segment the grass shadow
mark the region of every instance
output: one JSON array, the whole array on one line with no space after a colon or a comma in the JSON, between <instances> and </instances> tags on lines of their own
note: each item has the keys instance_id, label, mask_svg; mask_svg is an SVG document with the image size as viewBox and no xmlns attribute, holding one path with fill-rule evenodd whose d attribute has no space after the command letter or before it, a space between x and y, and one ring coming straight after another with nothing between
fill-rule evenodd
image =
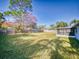
<instances>
[{"instance_id":1,"label":"grass shadow","mask_svg":"<svg viewBox=\"0 0 79 59\"><path fill-rule=\"evenodd\" d=\"M33 40L29 40L25 41L26 40L19 40L18 38L18 41L15 41L15 39L17 37L19 36L17 36L16 35L14 39L14 36L12 37L13 36L9 36L5 35L7 36L4 35L2 36L0 37L2 37L2 41L0 41L0 59L31 59L35 57L38 57L34 55L36 54L42 50L44 49L44 45L42 45L39 43L32 44L33 42Z\"/></svg>"},{"instance_id":2,"label":"grass shadow","mask_svg":"<svg viewBox=\"0 0 79 59\"><path fill-rule=\"evenodd\" d=\"M59 37L54 39L43 39L39 40L36 42L33 40L22 40L17 37L20 37L22 35L18 36L20 35L4 35L0 34L3 36L0 36L0 59L31 59L35 58L38 59L35 57L39 57L37 58L39 59L41 56L46 57L43 55L47 49L48 52L46 53L49 54L50 58L48 59L79 59L78 55L79 57L79 45L78 47L79 41L76 40L72 38L61 40L63 39ZM71 45L70 47L64 47L63 43L64 44L67 43ZM37 53L42 52L40 55ZM69 42L67 41L65 40L69 40ZM26 36L28 36L27 34Z\"/></svg>"}]
</instances>

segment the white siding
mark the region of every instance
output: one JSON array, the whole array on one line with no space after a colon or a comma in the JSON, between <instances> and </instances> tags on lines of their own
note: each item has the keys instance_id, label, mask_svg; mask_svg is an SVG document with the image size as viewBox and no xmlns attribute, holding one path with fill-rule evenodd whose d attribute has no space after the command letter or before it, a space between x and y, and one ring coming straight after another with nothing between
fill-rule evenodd
<instances>
[{"instance_id":1,"label":"white siding","mask_svg":"<svg viewBox=\"0 0 79 59\"><path fill-rule=\"evenodd\" d=\"M79 40L79 27L77 27L77 30L75 34L77 39Z\"/></svg>"},{"instance_id":2,"label":"white siding","mask_svg":"<svg viewBox=\"0 0 79 59\"><path fill-rule=\"evenodd\" d=\"M56 34L57 37L66 37L75 38L75 36L71 36L65 35L60 35Z\"/></svg>"}]
</instances>

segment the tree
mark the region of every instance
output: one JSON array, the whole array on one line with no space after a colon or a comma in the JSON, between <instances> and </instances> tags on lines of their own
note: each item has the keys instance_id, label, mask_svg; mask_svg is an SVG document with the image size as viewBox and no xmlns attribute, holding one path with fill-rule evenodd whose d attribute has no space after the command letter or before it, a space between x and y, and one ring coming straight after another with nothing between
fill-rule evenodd
<instances>
[{"instance_id":1,"label":"tree","mask_svg":"<svg viewBox=\"0 0 79 59\"><path fill-rule=\"evenodd\" d=\"M5 21L5 19L3 13L0 12L0 27L1 29L2 25Z\"/></svg>"},{"instance_id":2,"label":"tree","mask_svg":"<svg viewBox=\"0 0 79 59\"><path fill-rule=\"evenodd\" d=\"M37 26L37 27L40 32L43 32L44 29L46 29L46 25L41 25Z\"/></svg>"},{"instance_id":3,"label":"tree","mask_svg":"<svg viewBox=\"0 0 79 59\"><path fill-rule=\"evenodd\" d=\"M20 16L24 13L26 13L32 11L32 3L31 5L32 1L30 0L10 0L10 6L9 4L10 11L9 11L4 12L6 16L7 15L10 16L8 15L15 16Z\"/></svg>"},{"instance_id":4,"label":"tree","mask_svg":"<svg viewBox=\"0 0 79 59\"><path fill-rule=\"evenodd\" d=\"M71 21L70 24L71 25L75 23L79 23L79 20L75 19Z\"/></svg>"},{"instance_id":5,"label":"tree","mask_svg":"<svg viewBox=\"0 0 79 59\"><path fill-rule=\"evenodd\" d=\"M30 13L25 14L27 13L24 14L18 18L16 16L17 21L16 19L16 22L18 25L19 30L22 31L25 29L29 28L30 30L36 27L36 17L35 17Z\"/></svg>"},{"instance_id":6,"label":"tree","mask_svg":"<svg viewBox=\"0 0 79 59\"><path fill-rule=\"evenodd\" d=\"M51 30L56 28L57 27L53 24L49 26L50 31Z\"/></svg>"},{"instance_id":7,"label":"tree","mask_svg":"<svg viewBox=\"0 0 79 59\"><path fill-rule=\"evenodd\" d=\"M3 13L0 12L0 22L5 20Z\"/></svg>"},{"instance_id":8,"label":"tree","mask_svg":"<svg viewBox=\"0 0 79 59\"><path fill-rule=\"evenodd\" d=\"M65 27L69 25L65 22L61 21L56 23L56 27Z\"/></svg>"},{"instance_id":9,"label":"tree","mask_svg":"<svg viewBox=\"0 0 79 59\"><path fill-rule=\"evenodd\" d=\"M32 3L31 5L32 1L30 0L10 0L10 4L9 8L12 10L20 11L25 12L33 10L32 9Z\"/></svg>"},{"instance_id":10,"label":"tree","mask_svg":"<svg viewBox=\"0 0 79 59\"><path fill-rule=\"evenodd\" d=\"M16 18L17 28L18 29L21 31L23 31L23 29L28 28L26 27L35 28L36 24L36 17L32 15L31 10L32 12L32 7L31 2L33 1L29 0L10 0L10 6L9 7L11 11L9 11L5 12L5 15L12 16L15 20Z\"/></svg>"}]
</instances>

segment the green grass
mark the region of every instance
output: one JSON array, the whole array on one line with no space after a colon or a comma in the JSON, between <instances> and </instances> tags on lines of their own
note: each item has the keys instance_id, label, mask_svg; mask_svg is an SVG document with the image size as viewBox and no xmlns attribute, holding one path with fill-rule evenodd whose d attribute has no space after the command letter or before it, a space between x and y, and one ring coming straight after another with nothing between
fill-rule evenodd
<instances>
[{"instance_id":1,"label":"green grass","mask_svg":"<svg viewBox=\"0 0 79 59\"><path fill-rule=\"evenodd\" d=\"M79 41L74 38L64 38L56 37L55 34L51 33L28 33L30 34L26 33L28 34L24 34L10 35L4 35L0 34L0 59L79 59Z\"/></svg>"}]
</instances>

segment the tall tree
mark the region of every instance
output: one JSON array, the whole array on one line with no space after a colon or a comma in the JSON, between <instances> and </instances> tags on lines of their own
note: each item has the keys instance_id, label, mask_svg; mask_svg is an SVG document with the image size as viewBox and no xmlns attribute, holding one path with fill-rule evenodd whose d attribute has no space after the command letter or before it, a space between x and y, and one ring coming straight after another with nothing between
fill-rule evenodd
<instances>
[{"instance_id":1,"label":"tall tree","mask_svg":"<svg viewBox=\"0 0 79 59\"><path fill-rule=\"evenodd\" d=\"M65 27L69 25L65 22L61 21L56 23L56 27Z\"/></svg>"},{"instance_id":2,"label":"tall tree","mask_svg":"<svg viewBox=\"0 0 79 59\"><path fill-rule=\"evenodd\" d=\"M31 5L32 1L33 0L10 0L10 4L9 8L12 10L20 11L25 12L33 10L32 9L32 3Z\"/></svg>"},{"instance_id":3,"label":"tall tree","mask_svg":"<svg viewBox=\"0 0 79 59\"><path fill-rule=\"evenodd\" d=\"M75 19L71 21L70 24L71 25L75 23L79 23L79 20Z\"/></svg>"},{"instance_id":4,"label":"tall tree","mask_svg":"<svg viewBox=\"0 0 79 59\"><path fill-rule=\"evenodd\" d=\"M17 22L20 30L21 28L21 30L29 28L32 29L36 27L36 17L31 14L32 13L29 13L25 14L27 13L24 14L18 18L16 16L17 21L16 19L16 24Z\"/></svg>"},{"instance_id":5,"label":"tall tree","mask_svg":"<svg viewBox=\"0 0 79 59\"><path fill-rule=\"evenodd\" d=\"M36 19L32 14L32 4L31 6L32 1L30 0L10 0L10 6L9 7L11 11L9 11L5 12L5 15L10 15L15 18L17 23L18 23L18 28L21 30L25 28L30 26L30 28L34 28L36 24Z\"/></svg>"}]
</instances>

